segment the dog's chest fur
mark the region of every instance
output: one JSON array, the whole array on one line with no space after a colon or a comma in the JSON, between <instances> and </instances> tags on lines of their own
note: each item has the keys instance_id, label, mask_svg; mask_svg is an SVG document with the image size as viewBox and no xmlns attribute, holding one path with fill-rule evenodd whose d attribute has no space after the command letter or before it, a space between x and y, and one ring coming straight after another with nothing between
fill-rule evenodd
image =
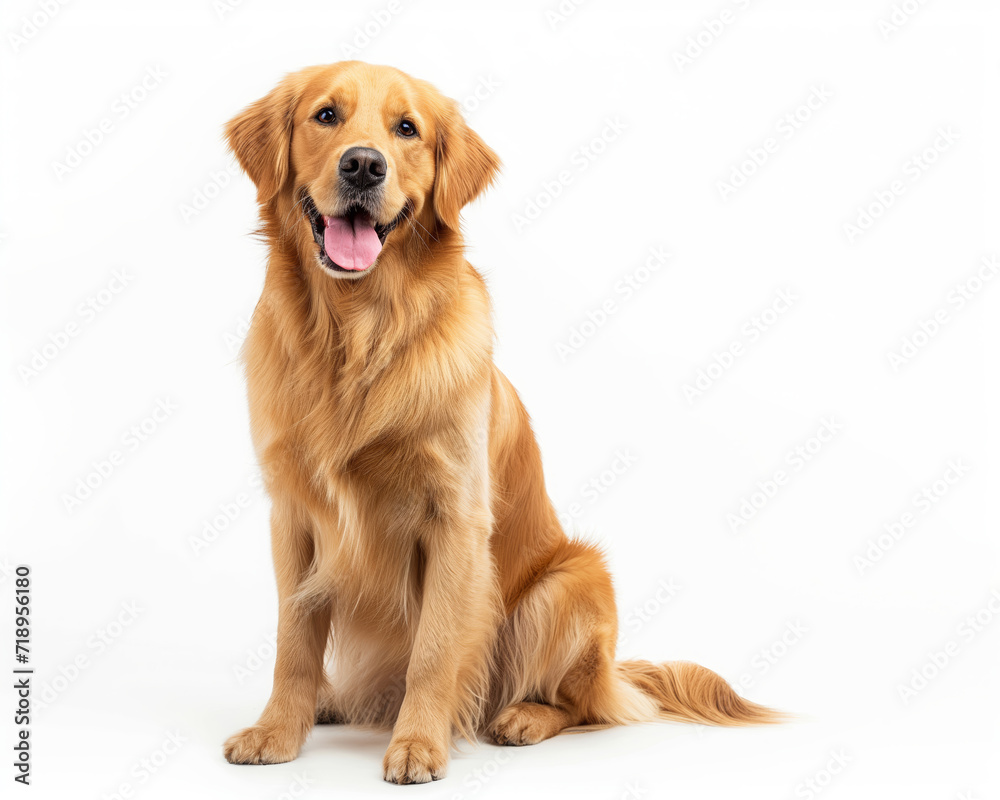
<instances>
[{"instance_id":1,"label":"dog's chest fur","mask_svg":"<svg viewBox=\"0 0 1000 800\"><path fill-rule=\"evenodd\" d=\"M424 328L420 336L406 342L392 339L392 321L355 320L355 328L379 333L365 345L325 341L321 346L306 336L289 341L265 306L257 309L245 350L252 431L255 446L272 496L287 496L285 489L296 487L300 501L327 537L377 531L395 539L410 539L465 500L470 469L477 468L487 439L492 332L485 298L477 304L483 323L471 328L467 316L457 320L446 306ZM460 324L467 334L457 341L451 329ZM352 334L342 323L339 336ZM483 389L472 394L468 387L478 384ZM301 496L303 486L309 487L308 496Z\"/></svg>"}]
</instances>

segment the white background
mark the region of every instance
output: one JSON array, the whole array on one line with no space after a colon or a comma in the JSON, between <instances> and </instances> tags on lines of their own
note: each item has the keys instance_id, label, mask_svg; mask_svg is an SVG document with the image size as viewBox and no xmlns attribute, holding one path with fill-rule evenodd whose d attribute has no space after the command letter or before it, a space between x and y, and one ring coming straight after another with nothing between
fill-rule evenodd
<instances>
[{"instance_id":1,"label":"white background","mask_svg":"<svg viewBox=\"0 0 1000 800\"><path fill-rule=\"evenodd\" d=\"M8 0L0 25L0 120L3 400L2 662L12 665L12 566L32 565L33 783L5 797L275 798L417 794L442 798L549 797L556 790L594 798L997 798L999 586L996 518L999 288L976 277L984 259L998 253L998 12L985 0L906 2L891 31L892 2L564 2L484 4L406 0L353 4L248 0L229 9L207 0L155 4ZM401 790L380 781L387 735L319 728L293 764L237 768L222 760L222 740L257 717L269 693L276 611L264 498L257 492L237 343L262 285L265 249L248 234L255 224L254 190L223 149L221 126L289 70L342 59L356 45L359 58L400 67L465 102L468 119L506 162L500 183L465 213L470 258L487 276L494 300L499 361L532 412L554 502L578 530L606 546L622 606L622 656L696 660L739 682L748 698L802 714L802 722L771 729L721 730L662 724L558 738L531 748L468 747L453 758L446 782ZM14 692L5 690L2 781L11 786ZM844 229L872 204L878 218L857 236ZM788 478L770 497L749 496L780 469ZM658 271L642 271L650 247L672 253ZM878 537L908 512L913 523L897 539ZM698 398L684 396L702 369L714 376ZM734 341L744 347L725 369L711 365ZM66 502L88 476L97 486L81 503ZM106 479L92 473L118 449L122 457ZM903 365L889 363L906 338L917 346ZM766 313L782 290L795 298L783 313ZM812 439L826 418L839 429L827 442ZM940 312L947 318L930 338L919 327ZM645 281L629 297L615 287L628 278ZM744 498L761 506L734 527ZM737 171L747 178L733 193L719 189ZM905 699L916 669L932 676ZM158 423L148 419L159 403L176 409ZM858 566L874 541L878 562ZM164 756L168 733L185 743ZM634 463L612 472L618 450ZM772 323L754 337L754 319Z\"/></svg>"}]
</instances>

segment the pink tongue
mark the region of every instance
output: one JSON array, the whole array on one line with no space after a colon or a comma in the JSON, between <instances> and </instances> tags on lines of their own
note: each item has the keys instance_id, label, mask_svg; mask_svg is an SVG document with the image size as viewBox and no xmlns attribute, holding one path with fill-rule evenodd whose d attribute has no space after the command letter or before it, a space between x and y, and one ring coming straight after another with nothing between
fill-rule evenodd
<instances>
[{"instance_id":1,"label":"pink tongue","mask_svg":"<svg viewBox=\"0 0 1000 800\"><path fill-rule=\"evenodd\" d=\"M379 255L382 246L371 220L363 215L359 214L354 217L353 222L341 217L324 217L326 227L324 235L324 244L327 255L336 265L349 270L364 270L371 266Z\"/></svg>"}]
</instances>

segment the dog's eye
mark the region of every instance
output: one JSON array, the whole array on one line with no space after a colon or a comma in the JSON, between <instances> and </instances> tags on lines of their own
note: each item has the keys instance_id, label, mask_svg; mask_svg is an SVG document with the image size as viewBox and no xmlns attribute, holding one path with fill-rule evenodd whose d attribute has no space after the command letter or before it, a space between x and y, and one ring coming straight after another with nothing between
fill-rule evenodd
<instances>
[{"instance_id":1,"label":"dog's eye","mask_svg":"<svg viewBox=\"0 0 1000 800\"><path fill-rule=\"evenodd\" d=\"M408 120L404 120L399 125L397 129L397 133L402 136L407 138L415 136L417 134L417 130L414 124Z\"/></svg>"},{"instance_id":2,"label":"dog's eye","mask_svg":"<svg viewBox=\"0 0 1000 800\"><path fill-rule=\"evenodd\" d=\"M326 107L318 112L315 116L315 119L321 123L326 124L330 124L336 121L336 113L332 108Z\"/></svg>"}]
</instances>

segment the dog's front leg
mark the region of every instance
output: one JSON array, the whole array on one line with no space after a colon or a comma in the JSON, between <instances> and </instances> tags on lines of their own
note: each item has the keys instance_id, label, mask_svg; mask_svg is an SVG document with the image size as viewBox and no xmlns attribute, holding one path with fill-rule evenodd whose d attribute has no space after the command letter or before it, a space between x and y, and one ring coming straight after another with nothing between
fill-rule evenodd
<instances>
[{"instance_id":1,"label":"dog's front leg","mask_svg":"<svg viewBox=\"0 0 1000 800\"><path fill-rule=\"evenodd\" d=\"M328 603L317 606L304 603L296 596L312 560L313 546L308 528L277 502L271 514L272 547L279 599L277 649L272 694L256 725L238 732L226 741L224 751L227 761L238 764L272 764L290 761L296 757L315 721L317 697L322 674L324 653L330 629L330 608Z\"/></svg>"},{"instance_id":2,"label":"dog's front leg","mask_svg":"<svg viewBox=\"0 0 1000 800\"><path fill-rule=\"evenodd\" d=\"M454 726L473 706L481 689L477 679L484 677L494 629L494 577L488 543L490 527L488 510L477 508L450 521L432 524L420 541L426 557L420 618L406 675L406 691L383 764L385 780L396 783L424 783L445 776Z\"/></svg>"}]
</instances>

